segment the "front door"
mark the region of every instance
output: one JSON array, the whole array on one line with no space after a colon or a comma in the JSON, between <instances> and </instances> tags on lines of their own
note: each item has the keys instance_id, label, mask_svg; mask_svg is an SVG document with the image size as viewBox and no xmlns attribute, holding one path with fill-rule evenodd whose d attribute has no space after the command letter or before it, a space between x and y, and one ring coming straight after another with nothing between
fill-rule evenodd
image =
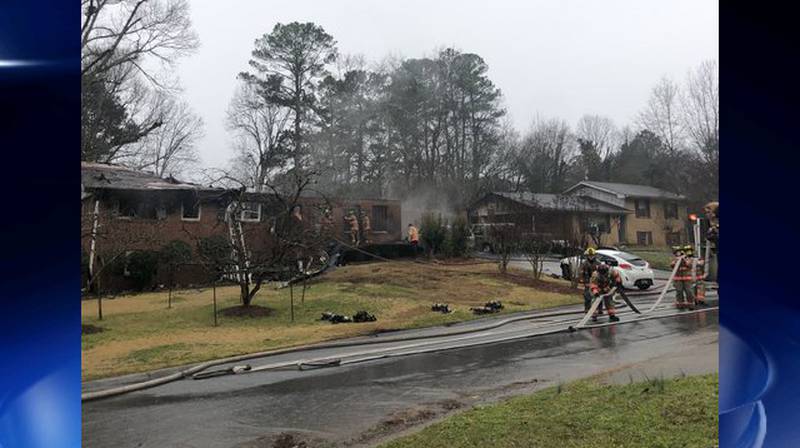
<instances>
[{"instance_id":1,"label":"front door","mask_svg":"<svg viewBox=\"0 0 800 448\"><path fill-rule=\"evenodd\" d=\"M625 230L626 217L627 216L623 215L619 217L619 226L618 233L619 231L618 240L621 243L626 243Z\"/></svg>"}]
</instances>

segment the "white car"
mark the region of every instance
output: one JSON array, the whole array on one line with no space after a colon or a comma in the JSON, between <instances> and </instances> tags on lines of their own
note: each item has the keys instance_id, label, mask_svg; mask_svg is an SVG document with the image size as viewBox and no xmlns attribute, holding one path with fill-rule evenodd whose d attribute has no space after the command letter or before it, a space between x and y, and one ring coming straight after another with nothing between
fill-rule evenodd
<instances>
[{"instance_id":1,"label":"white car","mask_svg":"<svg viewBox=\"0 0 800 448\"><path fill-rule=\"evenodd\" d=\"M598 260L610 266L619 272L623 282L623 287L627 289L637 288L641 290L645 290L651 287L654 283L654 273L647 262L638 256L625 252L617 250L603 249L598 249L596 255ZM560 261L563 278L567 279L571 278L573 266L580 266L584 259L584 255L565 258Z\"/></svg>"}]
</instances>

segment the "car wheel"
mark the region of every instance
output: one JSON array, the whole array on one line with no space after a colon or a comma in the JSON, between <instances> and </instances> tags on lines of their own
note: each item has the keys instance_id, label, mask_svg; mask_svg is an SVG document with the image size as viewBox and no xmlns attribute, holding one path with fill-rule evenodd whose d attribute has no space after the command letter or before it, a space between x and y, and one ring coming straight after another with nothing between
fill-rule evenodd
<instances>
[{"instance_id":1,"label":"car wheel","mask_svg":"<svg viewBox=\"0 0 800 448\"><path fill-rule=\"evenodd\" d=\"M649 283L643 283L645 282L635 285L637 286L639 290L646 290L650 288L651 284Z\"/></svg>"}]
</instances>

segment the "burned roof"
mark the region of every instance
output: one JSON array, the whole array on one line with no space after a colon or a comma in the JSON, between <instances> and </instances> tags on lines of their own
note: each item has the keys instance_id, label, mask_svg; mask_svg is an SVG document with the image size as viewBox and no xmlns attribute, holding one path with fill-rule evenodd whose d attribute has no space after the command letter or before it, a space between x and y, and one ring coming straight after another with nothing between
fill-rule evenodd
<instances>
[{"instance_id":1,"label":"burned roof","mask_svg":"<svg viewBox=\"0 0 800 448\"><path fill-rule=\"evenodd\" d=\"M655 187L644 185L605 182L587 181L583 181L567 189L565 194L581 186L585 186L621 195L626 197L641 198L656 198L678 200L686 200L685 196Z\"/></svg>"},{"instance_id":2,"label":"burned roof","mask_svg":"<svg viewBox=\"0 0 800 448\"><path fill-rule=\"evenodd\" d=\"M503 197L533 208L538 208L546 210L559 211L586 212L617 214L627 212L630 210L587 197L557 194L522 192L495 192L491 194Z\"/></svg>"},{"instance_id":3,"label":"burned roof","mask_svg":"<svg viewBox=\"0 0 800 448\"><path fill-rule=\"evenodd\" d=\"M172 177L162 178L152 173L137 170L117 165L86 162L81 162L81 181L83 189L88 190L129 190L152 191L196 191L221 192L225 189L208 187L180 181Z\"/></svg>"}]
</instances>

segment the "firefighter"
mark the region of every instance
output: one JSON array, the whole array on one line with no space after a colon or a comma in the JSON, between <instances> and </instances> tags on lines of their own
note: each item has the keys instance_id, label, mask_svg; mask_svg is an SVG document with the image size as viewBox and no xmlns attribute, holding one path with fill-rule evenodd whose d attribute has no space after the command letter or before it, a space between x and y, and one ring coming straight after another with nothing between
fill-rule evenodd
<instances>
[{"instance_id":1,"label":"firefighter","mask_svg":"<svg viewBox=\"0 0 800 448\"><path fill-rule=\"evenodd\" d=\"M611 290L621 285L621 279L618 272L609 268L609 266L603 263L599 263L595 271L592 275L590 283L590 288L594 298L602 296L609 317L609 321L614 322L619 321L616 312ZM598 310L592 315L592 321L597 322Z\"/></svg>"},{"instance_id":2,"label":"firefighter","mask_svg":"<svg viewBox=\"0 0 800 448\"><path fill-rule=\"evenodd\" d=\"M699 256L695 258L694 288L695 302L696 306L705 306L705 287L704 282L705 264L705 260ZM693 255L693 250L692 246L688 245L683 248L691 258Z\"/></svg>"},{"instance_id":3,"label":"firefighter","mask_svg":"<svg viewBox=\"0 0 800 448\"><path fill-rule=\"evenodd\" d=\"M588 312L592 302L593 296L590 287L591 278L599 263L596 258L596 253L595 249L590 247L584 253L585 259L580 266L578 276L578 282L584 284L584 290L583 292L585 312Z\"/></svg>"},{"instance_id":4,"label":"firefighter","mask_svg":"<svg viewBox=\"0 0 800 448\"><path fill-rule=\"evenodd\" d=\"M676 264L679 264L673 280L676 291L676 300L675 304L678 309L688 309L693 310L695 299L692 289L692 285L694 280L692 276L691 247L687 248L676 245L673 249L674 258L671 263L671 267L675 268Z\"/></svg>"},{"instance_id":5,"label":"firefighter","mask_svg":"<svg viewBox=\"0 0 800 448\"><path fill-rule=\"evenodd\" d=\"M718 262L719 216L719 202L710 202L704 206L703 211L709 223L709 227L707 231L706 238L711 248L711 255L706 262L709 275L709 279L718 282L718 269L719 267Z\"/></svg>"},{"instance_id":6,"label":"firefighter","mask_svg":"<svg viewBox=\"0 0 800 448\"><path fill-rule=\"evenodd\" d=\"M407 232L408 230L408 240L415 252L416 253L419 242L419 232L417 228L413 224L409 222Z\"/></svg>"},{"instance_id":7,"label":"firefighter","mask_svg":"<svg viewBox=\"0 0 800 448\"><path fill-rule=\"evenodd\" d=\"M350 210L348 214L345 218L346 221L349 226L349 232L351 240L351 244L358 247L359 241L359 225L358 220L354 211Z\"/></svg>"},{"instance_id":8,"label":"firefighter","mask_svg":"<svg viewBox=\"0 0 800 448\"><path fill-rule=\"evenodd\" d=\"M365 211L361 211L361 241L365 243L365 244L369 244L370 240L369 239L369 235L371 231L371 226L370 219L368 215Z\"/></svg>"}]
</instances>

